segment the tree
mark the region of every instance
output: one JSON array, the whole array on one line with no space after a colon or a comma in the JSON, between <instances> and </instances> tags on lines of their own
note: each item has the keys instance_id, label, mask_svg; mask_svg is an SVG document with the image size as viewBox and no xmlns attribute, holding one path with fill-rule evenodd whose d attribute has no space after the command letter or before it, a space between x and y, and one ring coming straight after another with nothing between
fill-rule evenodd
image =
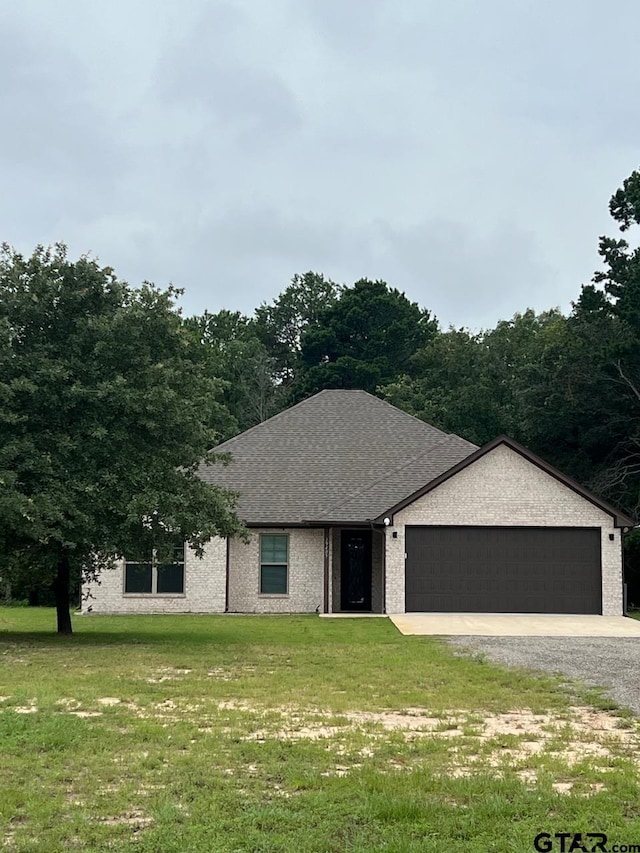
<instances>
[{"instance_id":1,"label":"tree","mask_svg":"<svg viewBox=\"0 0 640 853\"><path fill-rule=\"evenodd\" d=\"M626 240L601 236L599 243L599 252L605 266L593 276L593 284L584 286L575 310L583 315L589 311L601 326L606 326L607 334L601 336L595 347L601 367L600 417L607 423L609 453L605 470L600 472L599 484L631 512L640 511L640 248L631 248ZM609 211L624 233L640 222L640 172L634 171L610 199Z\"/></svg>"},{"instance_id":2,"label":"tree","mask_svg":"<svg viewBox=\"0 0 640 853\"><path fill-rule=\"evenodd\" d=\"M633 514L640 508L640 250L630 248L626 240L601 236L599 243L599 253L604 263L603 268L594 274L592 283L584 285L562 332L541 354L537 366L538 377L529 376L529 388L522 391L526 401L525 431L528 442L552 461ZM640 222L640 173L634 172L611 198L608 208L623 232Z\"/></svg>"},{"instance_id":3,"label":"tree","mask_svg":"<svg viewBox=\"0 0 640 853\"><path fill-rule=\"evenodd\" d=\"M222 399L231 416L223 431L223 438L228 438L265 420L280 410L283 394L282 386L276 381L277 363L259 338L256 322L237 312L232 312L224 309L214 314L206 311L202 316L190 318L184 322L203 346L210 375L220 380L222 387Z\"/></svg>"},{"instance_id":4,"label":"tree","mask_svg":"<svg viewBox=\"0 0 640 853\"><path fill-rule=\"evenodd\" d=\"M612 319L603 308L603 294L586 287L581 298L568 316L542 328L533 343L530 357L517 375L514 390L518 403L518 420L522 439L525 444L562 470L598 491L596 479L620 436L621 423L617 411L615 392L607 366L604 349L613 334Z\"/></svg>"},{"instance_id":5,"label":"tree","mask_svg":"<svg viewBox=\"0 0 640 853\"><path fill-rule=\"evenodd\" d=\"M197 478L199 463L220 461L208 450L217 443L216 424L224 419L219 383L208 374L201 347L186 330L174 303L180 292L170 286L165 292L147 283L137 290L118 280L112 270L87 257L71 263L62 244L52 249L38 248L28 259L4 245L0 257L0 538L10 570L24 577L25 572L42 584L53 582L59 633L71 633L69 587L72 574L93 578L119 554L167 547L178 536L201 554L205 542L215 534L230 535L242 528L233 510L234 496Z\"/></svg>"},{"instance_id":6,"label":"tree","mask_svg":"<svg viewBox=\"0 0 640 853\"><path fill-rule=\"evenodd\" d=\"M490 353L483 345L481 335L475 335L464 329L451 329L437 335L415 356L416 377L403 376L396 382L383 387L382 392L388 401L447 432L453 432L481 445L500 432L506 431L498 398L500 389L493 382L490 370Z\"/></svg>"},{"instance_id":7,"label":"tree","mask_svg":"<svg viewBox=\"0 0 640 853\"><path fill-rule=\"evenodd\" d=\"M413 357L414 377L405 376L381 389L386 399L445 431L457 433L480 446L502 432L520 439L522 432L521 396L519 390L523 374L537 358L537 342L550 326L564 320L558 312L552 311L537 315L530 309L508 321L500 321L494 329L474 334L464 329L452 329L437 334Z\"/></svg>"},{"instance_id":8,"label":"tree","mask_svg":"<svg viewBox=\"0 0 640 853\"><path fill-rule=\"evenodd\" d=\"M298 366L302 336L306 329L316 326L323 311L335 304L343 288L320 274L310 271L302 275L294 275L288 287L269 305L264 303L255 310L256 332L275 362L277 381L286 386L290 385L294 380Z\"/></svg>"},{"instance_id":9,"label":"tree","mask_svg":"<svg viewBox=\"0 0 640 853\"><path fill-rule=\"evenodd\" d=\"M400 375L412 372L411 357L436 333L437 324L428 311L409 301L403 293L391 288L384 282L361 279L351 288L343 290L338 300L321 312L315 325L309 326L301 335L301 374L296 384L298 397L327 388L359 388L372 392L379 386L392 382Z\"/></svg>"}]
</instances>

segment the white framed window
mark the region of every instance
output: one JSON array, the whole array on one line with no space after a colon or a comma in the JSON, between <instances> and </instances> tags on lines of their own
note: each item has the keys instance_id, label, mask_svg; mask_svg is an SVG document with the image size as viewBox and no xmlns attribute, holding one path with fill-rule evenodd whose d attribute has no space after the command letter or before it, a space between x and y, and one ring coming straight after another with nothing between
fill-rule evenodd
<instances>
[{"instance_id":1,"label":"white framed window","mask_svg":"<svg viewBox=\"0 0 640 853\"><path fill-rule=\"evenodd\" d=\"M259 594L264 595L288 595L289 553L289 538L287 534L260 534L260 565Z\"/></svg>"},{"instance_id":2,"label":"white framed window","mask_svg":"<svg viewBox=\"0 0 640 853\"><path fill-rule=\"evenodd\" d=\"M185 589L185 552L184 541L176 544L169 555L164 554L161 560L157 550L152 552L149 559L126 560L124 567L124 595L184 595Z\"/></svg>"}]
</instances>

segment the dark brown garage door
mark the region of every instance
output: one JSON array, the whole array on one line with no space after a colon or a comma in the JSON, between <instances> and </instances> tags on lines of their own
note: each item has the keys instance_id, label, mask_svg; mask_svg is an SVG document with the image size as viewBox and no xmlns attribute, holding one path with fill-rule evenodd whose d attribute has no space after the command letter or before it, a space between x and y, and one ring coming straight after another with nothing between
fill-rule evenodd
<instances>
[{"instance_id":1,"label":"dark brown garage door","mask_svg":"<svg viewBox=\"0 0 640 853\"><path fill-rule=\"evenodd\" d=\"M506 612L529 613L602 613L601 589L600 530L588 528L443 527L406 527L406 611L411 612Z\"/></svg>"}]
</instances>

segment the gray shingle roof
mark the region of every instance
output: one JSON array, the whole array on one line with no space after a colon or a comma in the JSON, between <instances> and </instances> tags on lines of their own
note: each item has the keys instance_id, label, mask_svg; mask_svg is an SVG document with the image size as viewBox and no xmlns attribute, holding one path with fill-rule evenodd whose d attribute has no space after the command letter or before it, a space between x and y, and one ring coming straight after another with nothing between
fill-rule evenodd
<instances>
[{"instance_id":1,"label":"gray shingle roof","mask_svg":"<svg viewBox=\"0 0 640 853\"><path fill-rule=\"evenodd\" d=\"M341 521L353 523L372 519L472 453L477 447L456 436L449 435L363 391L351 390L325 390L218 446L217 451L231 453L233 461L226 467L220 465L202 466L198 474L205 480L240 492L239 515L248 524L293 524L308 521Z\"/></svg>"}]
</instances>

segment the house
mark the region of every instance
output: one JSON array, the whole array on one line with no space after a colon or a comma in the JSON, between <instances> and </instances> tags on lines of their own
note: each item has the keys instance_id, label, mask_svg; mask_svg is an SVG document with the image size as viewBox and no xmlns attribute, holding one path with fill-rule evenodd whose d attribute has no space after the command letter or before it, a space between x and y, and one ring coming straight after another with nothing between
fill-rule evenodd
<instances>
[{"instance_id":1,"label":"house","mask_svg":"<svg viewBox=\"0 0 640 853\"><path fill-rule=\"evenodd\" d=\"M249 530L249 539L211 540L202 559L181 548L165 564L121 562L90 589L92 612L130 613L225 612L251 613L352 612L399 613L410 611L622 614L622 534L634 521L508 437L499 437L481 448L413 417L364 391L325 390L222 444L218 449L232 454L232 463L201 468L202 479L234 489L240 494L239 513Z\"/></svg>"}]
</instances>

